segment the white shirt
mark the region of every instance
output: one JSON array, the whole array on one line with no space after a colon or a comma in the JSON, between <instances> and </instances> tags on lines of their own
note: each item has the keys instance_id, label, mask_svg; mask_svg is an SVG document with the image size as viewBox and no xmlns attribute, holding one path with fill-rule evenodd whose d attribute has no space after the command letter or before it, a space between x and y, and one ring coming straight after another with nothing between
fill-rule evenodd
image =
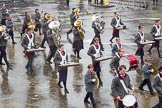
<instances>
[{"instance_id":1,"label":"white shirt","mask_svg":"<svg viewBox=\"0 0 162 108\"><path fill-rule=\"evenodd\" d=\"M64 52L66 54L62 55L61 51L58 51L62 59L61 63L60 61L61 66L63 64L67 64L66 55L67 55L65 49Z\"/></svg>"},{"instance_id":2,"label":"white shirt","mask_svg":"<svg viewBox=\"0 0 162 108\"><path fill-rule=\"evenodd\" d=\"M34 46L34 37L33 33L31 39L27 33L26 35L29 41L28 45L28 49L29 49L33 48L31 47Z\"/></svg>"},{"instance_id":3,"label":"white shirt","mask_svg":"<svg viewBox=\"0 0 162 108\"><path fill-rule=\"evenodd\" d=\"M162 35L160 33L161 28L160 24L158 29L157 25L153 25L155 26L157 31L155 35L156 36Z\"/></svg>"},{"instance_id":4,"label":"white shirt","mask_svg":"<svg viewBox=\"0 0 162 108\"><path fill-rule=\"evenodd\" d=\"M92 45L94 48L96 52L94 55L95 58L101 57L100 52L100 45L98 45L98 50L95 45Z\"/></svg>"}]
</instances>

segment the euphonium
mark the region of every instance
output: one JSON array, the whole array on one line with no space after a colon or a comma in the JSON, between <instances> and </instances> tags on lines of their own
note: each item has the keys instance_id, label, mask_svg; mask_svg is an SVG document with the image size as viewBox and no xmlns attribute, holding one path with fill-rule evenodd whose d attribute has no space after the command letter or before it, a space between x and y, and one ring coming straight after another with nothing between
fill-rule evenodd
<instances>
[{"instance_id":1,"label":"euphonium","mask_svg":"<svg viewBox=\"0 0 162 108\"><path fill-rule=\"evenodd\" d=\"M77 27L78 31L79 31L79 35L82 40L85 38L83 28L81 27Z\"/></svg>"},{"instance_id":2,"label":"euphonium","mask_svg":"<svg viewBox=\"0 0 162 108\"><path fill-rule=\"evenodd\" d=\"M96 79L95 83L94 81L94 86L98 88L99 86L99 80L96 74L94 74L93 76L92 74L92 79Z\"/></svg>"},{"instance_id":3,"label":"euphonium","mask_svg":"<svg viewBox=\"0 0 162 108\"><path fill-rule=\"evenodd\" d=\"M153 69L153 72L150 74L155 75L158 73L158 72L155 66L151 65L149 65L149 68L150 70Z\"/></svg>"}]
</instances>

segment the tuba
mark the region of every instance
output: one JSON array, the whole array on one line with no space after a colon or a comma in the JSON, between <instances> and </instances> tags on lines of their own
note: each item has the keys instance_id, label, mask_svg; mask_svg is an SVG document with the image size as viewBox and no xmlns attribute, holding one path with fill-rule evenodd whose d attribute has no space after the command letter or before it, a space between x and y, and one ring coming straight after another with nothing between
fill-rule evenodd
<instances>
[{"instance_id":1,"label":"tuba","mask_svg":"<svg viewBox=\"0 0 162 108\"><path fill-rule=\"evenodd\" d=\"M52 19L51 18L51 14L50 13L46 13L48 14L45 14L45 18L48 20Z\"/></svg>"},{"instance_id":2,"label":"tuba","mask_svg":"<svg viewBox=\"0 0 162 108\"><path fill-rule=\"evenodd\" d=\"M85 32L83 28L82 29L82 24L83 24L81 20L78 20L74 22L74 26L76 26L79 33L80 38L83 40L85 38L84 33Z\"/></svg>"},{"instance_id":3,"label":"tuba","mask_svg":"<svg viewBox=\"0 0 162 108\"><path fill-rule=\"evenodd\" d=\"M151 70L151 69L155 70L150 74L155 75L158 73L158 72L155 66L151 65L149 65L149 69Z\"/></svg>"},{"instance_id":4,"label":"tuba","mask_svg":"<svg viewBox=\"0 0 162 108\"><path fill-rule=\"evenodd\" d=\"M95 83L94 81L94 85L97 89L99 86L99 80L96 74L94 74L93 76L92 74L92 79L96 79Z\"/></svg>"},{"instance_id":5,"label":"tuba","mask_svg":"<svg viewBox=\"0 0 162 108\"><path fill-rule=\"evenodd\" d=\"M74 11L76 19L78 19L79 18L78 13L81 11L77 8L75 8Z\"/></svg>"}]
</instances>

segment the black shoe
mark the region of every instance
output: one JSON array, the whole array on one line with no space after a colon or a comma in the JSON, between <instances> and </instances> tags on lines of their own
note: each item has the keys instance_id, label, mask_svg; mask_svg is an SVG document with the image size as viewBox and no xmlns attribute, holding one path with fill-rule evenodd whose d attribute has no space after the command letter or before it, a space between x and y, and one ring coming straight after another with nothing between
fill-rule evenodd
<instances>
[{"instance_id":1,"label":"black shoe","mask_svg":"<svg viewBox=\"0 0 162 108\"><path fill-rule=\"evenodd\" d=\"M90 102L88 100L84 100L85 103L90 104Z\"/></svg>"},{"instance_id":2,"label":"black shoe","mask_svg":"<svg viewBox=\"0 0 162 108\"><path fill-rule=\"evenodd\" d=\"M155 95L155 93L154 92L150 92L150 95Z\"/></svg>"},{"instance_id":3,"label":"black shoe","mask_svg":"<svg viewBox=\"0 0 162 108\"><path fill-rule=\"evenodd\" d=\"M104 51L104 48L101 48L101 51Z\"/></svg>"},{"instance_id":4,"label":"black shoe","mask_svg":"<svg viewBox=\"0 0 162 108\"><path fill-rule=\"evenodd\" d=\"M139 87L139 90L144 91L144 89Z\"/></svg>"},{"instance_id":5,"label":"black shoe","mask_svg":"<svg viewBox=\"0 0 162 108\"><path fill-rule=\"evenodd\" d=\"M67 34L67 40L69 37L68 32Z\"/></svg>"},{"instance_id":6,"label":"black shoe","mask_svg":"<svg viewBox=\"0 0 162 108\"><path fill-rule=\"evenodd\" d=\"M113 43L111 39L110 41L112 43Z\"/></svg>"},{"instance_id":7,"label":"black shoe","mask_svg":"<svg viewBox=\"0 0 162 108\"><path fill-rule=\"evenodd\" d=\"M101 82L100 81L99 86L102 86L103 88L103 82Z\"/></svg>"},{"instance_id":8,"label":"black shoe","mask_svg":"<svg viewBox=\"0 0 162 108\"><path fill-rule=\"evenodd\" d=\"M83 59L79 56L76 58L81 59Z\"/></svg>"},{"instance_id":9,"label":"black shoe","mask_svg":"<svg viewBox=\"0 0 162 108\"><path fill-rule=\"evenodd\" d=\"M65 90L65 93L68 94L69 94L69 92L66 88Z\"/></svg>"},{"instance_id":10,"label":"black shoe","mask_svg":"<svg viewBox=\"0 0 162 108\"><path fill-rule=\"evenodd\" d=\"M58 87L63 88L63 86L59 84L58 83Z\"/></svg>"},{"instance_id":11,"label":"black shoe","mask_svg":"<svg viewBox=\"0 0 162 108\"><path fill-rule=\"evenodd\" d=\"M5 64L1 62L0 65L5 65Z\"/></svg>"},{"instance_id":12,"label":"black shoe","mask_svg":"<svg viewBox=\"0 0 162 108\"><path fill-rule=\"evenodd\" d=\"M16 42L12 42L12 44L18 44Z\"/></svg>"},{"instance_id":13,"label":"black shoe","mask_svg":"<svg viewBox=\"0 0 162 108\"><path fill-rule=\"evenodd\" d=\"M7 69L11 69L12 71L12 67L9 65L7 65Z\"/></svg>"}]
</instances>

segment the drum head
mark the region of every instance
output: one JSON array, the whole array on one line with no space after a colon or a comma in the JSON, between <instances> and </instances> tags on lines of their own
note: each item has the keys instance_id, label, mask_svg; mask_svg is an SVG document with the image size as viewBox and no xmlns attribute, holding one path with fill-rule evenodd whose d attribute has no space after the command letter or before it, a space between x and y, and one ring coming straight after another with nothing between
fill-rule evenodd
<instances>
[{"instance_id":1,"label":"drum head","mask_svg":"<svg viewBox=\"0 0 162 108\"><path fill-rule=\"evenodd\" d=\"M130 62L126 56L122 57L121 56L119 63L119 65L125 65L126 67L126 71L129 71L130 66Z\"/></svg>"},{"instance_id":2,"label":"drum head","mask_svg":"<svg viewBox=\"0 0 162 108\"><path fill-rule=\"evenodd\" d=\"M124 106L129 107L133 106L136 102L136 100L135 96L131 95L126 95L123 99L123 104Z\"/></svg>"}]
</instances>

